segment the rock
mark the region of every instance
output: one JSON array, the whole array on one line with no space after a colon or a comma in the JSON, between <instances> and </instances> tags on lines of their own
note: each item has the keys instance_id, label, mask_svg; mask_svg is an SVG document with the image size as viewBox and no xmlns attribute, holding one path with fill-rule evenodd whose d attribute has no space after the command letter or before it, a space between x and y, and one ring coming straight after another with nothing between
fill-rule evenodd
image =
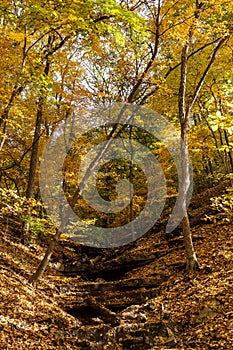
<instances>
[{"instance_id":1,"label":"rock","mask_svg":"<svg viewBox=\"0 0 233 350\"><path fill-rule=\"evenodd\" d=\"M147 321L147 315L145 310L142 309L144 308L138 305L132 305L127 308L122 312L120 313L122 320L129 322L133 322L132 321L139 323L143 323Z\"/></svg>"}]
</instances>

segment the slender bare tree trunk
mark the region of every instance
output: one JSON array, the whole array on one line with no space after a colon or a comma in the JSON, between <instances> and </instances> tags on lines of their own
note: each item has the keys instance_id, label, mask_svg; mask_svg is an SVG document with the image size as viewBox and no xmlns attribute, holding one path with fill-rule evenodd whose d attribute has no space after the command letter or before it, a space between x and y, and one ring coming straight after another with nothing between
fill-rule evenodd
<instances>
[{"instance_id":1,"label":"slender bare tree trunk","mask_svg":"<svg viewBox=\"0 0 233 350\"><path fill-rule=\"evenodd\" d=\"M44 257L40 264L39 265L35 273L30 277L29 282L33 284L34 283L41 277L45 270L49 262L54 250L57 243L60 237L61 233L62 232L57 229L56 228L56 233L53 238L54 239L51 239L48 247Z\"/></svg>"},{"instance_id":2,"label":"slender bare tree trunk","mask_svg":"<svg viewBox=\"0 0 233 350\"><path fill-rule=\"evenodd\" d=\"M182 175L181 200L181 207L183 218L181 223L183 234L184 243L186 255L186 270L191 271L199 269L199 263L198 263L193 244L192 237L187 209L186 197L189 189L190 183L190 166L188 147L188 113L186 113L185 102L187 83L187 65L189 45L188 44L184 46L182 51L181 64L181 72L179 94L179 114L181 129L181 163Z\"/></svg>"},{"instance_id":3,"label":"slender bare tree trunk","mask_svg":"<svg viewBox=\"0 0 233 350\"><path fill-rule=\"evenodd\" d=\"M188 147L188 132L186 122L181 127L181 139L182 137L181 153L182 161L181 159L182 173L182 206L183 218L181 222L181 225L183 233L183 237L186 255L186 268L188 271L199 270L199 265L194 248L192 238L192 234L191 232L189 219L187 211L187 206L186 199L190 184L190 165Z\"/></svg>"},{"instance_id":4,"label":"slender bare tree trunk","mask_svg":"<svg viewBox=\"0 0 233 350\"><path fill-rule=\"evenodd\" d=\"M186 196L190 183L189 163L188 144L188 135L189 119L191 111L201 90L205 80L211 68L215 61L218 52L222 46L227 40L227 36L220 39L216 46L204 71L195 89L193 96L186 107L186 99L188 63L188 54L190 45L194 37L193 31L190 30L188 42L184 46L182 50L181 61L181 71L180 78L179 99L178 103L179 111L179 115L181 131L182 146L181 144L182 185L181 193L182 203L183 219L181 223L183 232L185 250L186 252L186 267L188 271L199 270L199 265L193 245L192 238L186 204ZM195 16L198 20L199 16L199 4L197 1L197 10Z\"/></svg>"}]
</instances>

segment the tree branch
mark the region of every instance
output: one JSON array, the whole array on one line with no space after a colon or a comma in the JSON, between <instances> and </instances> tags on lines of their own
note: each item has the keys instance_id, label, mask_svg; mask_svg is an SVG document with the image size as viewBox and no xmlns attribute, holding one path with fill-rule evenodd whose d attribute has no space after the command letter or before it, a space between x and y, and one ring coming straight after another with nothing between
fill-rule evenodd
<instances>
[{"instance_id":1,"label":"tree branch","mask_svg":"<svg viewBox=\"0 0 233 350\"><path fill-rule=\"evenodd\" d=\"M215 48L210 60L204 72L203 73L201 78L198 83L191 101L188 106L186 111L186 115L190 115L189 114L195 102L202 87L206 77L210 70L213 64L216 59L217 54L220 49L227 40L230 37L226 36L228 37L225 37L220 40Z\"/></svg>"}]
</instances>

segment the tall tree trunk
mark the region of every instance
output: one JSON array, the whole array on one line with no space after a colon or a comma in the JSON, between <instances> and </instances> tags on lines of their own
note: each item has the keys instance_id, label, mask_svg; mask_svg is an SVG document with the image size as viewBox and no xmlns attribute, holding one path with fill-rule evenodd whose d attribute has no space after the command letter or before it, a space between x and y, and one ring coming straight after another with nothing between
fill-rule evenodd
<instances>
[{"instance_id":1,"label":"tall tree trunk","mask_svg":"<svg viewBox=\"0 0 233 350\"><path fill-rule=\"evenodd\" d=\"M189 165L188 142L188 133L189 119L191 111L201 90L205 80L211 68L215 61L218 52L222 46L227 40L227 36L221 38L215 47L211 57L195 89L193 96L186 107L187 76L188 66L187 68L188 58L188 53L190 45L194 38L194 33L191 27L189 35L189 39L182 49L181 62L181 71L180 78L179 99L178 103L179 111L179 115L181 130L181 138L183 142L181 146L181 154L182 178L181 201L181 205L183 216L181 224L183 232L185 250L186 252L186 267L188 271L199 270L199 265L193 245L192 238L186 204L186 196L190 182ZM196 2L197 8L195 18L199 18L200 5L198 1Z\"/></svg>"},{"instance_id":2,"label":"tall tree trunk","mask_svg":"<svg viewBox=\"0 0 233 350\"><path fill-rule=\"evenodd\" d=\"M30 168L29 173L28 184L26 193L26 197L29 199L32 198L33 194L35 176L37 163L39 144L41 133L42 119L43 115L44 101L44 95L42 91L41 92L41 96L39 97L37 113L36 120L35 129L34 133L32 149L30 163ZM47 58L44 72L44 76L48 76L49 72L50 64L49 60Z\"/></svg>"},{"instance_id":3,"label":"tall tree trunk","mask_svg":"<svg viewBox=\"0 0 233 350\"><path fill-rule=\"evenodd\" d=\"M192 234L191 232L189 219L187 211L187 206L186 199L190 184L190 165L188 147L188 130L185 122L184 124L181 125L181 140L182 138L181 152L182 182L181 197L182 202L181 205L183 214L183 218L181 222L181 225L183 233L183 237L186 255L186 270L188 271L199 270L199 265L194 248L192 238Z\"/></svg>"},{"instance_id":4,"label":"tall tree trunk","mask_svg":"<svg viewBox=\"0 0 233 350\"><path fill-rule=\"evenodd\" d=\"M189 189L190 183L190 167L188 147L188 131L189 115L186 111L185 104L186 91L187 83L187 65L189 45L188 44L184 46L182 51L181 64L181 71L180 82L178 108L179 106L179 116L181 128L181 160L182 182L180 197L181 199L181 208L183 216L181 223L183 234L184 243L186 255L186 270L191 271L199 269L199 263L198 263L193 244L192 237L187 209L186 197Z\"/></svg>"},{"instance_id":5,"label":"tall tree trunk","mask_svg":"<svg viewBox=\"0 0 233 350\"><path fill-rule=\"evenodd\" d=\"M26 198L30 200L33 196L34 185L35 179L36 169L38 156L39 144L41 133L42 119L43 115L44 101L44 93L41 89L38 105L36 119L35 129L34 133L30 163L29 174L27 187L26 194ZM28 236L29 228L29 223L28 221L24 221L22 225L21 231L21 235L20 239L22 244L25 244L27 240ZM44 71L44 75L48 77L50 66L50 62L48 57L46 60ZM30 216L30 207L29 209L28 216Z\"/></svg>"}]
</instances>

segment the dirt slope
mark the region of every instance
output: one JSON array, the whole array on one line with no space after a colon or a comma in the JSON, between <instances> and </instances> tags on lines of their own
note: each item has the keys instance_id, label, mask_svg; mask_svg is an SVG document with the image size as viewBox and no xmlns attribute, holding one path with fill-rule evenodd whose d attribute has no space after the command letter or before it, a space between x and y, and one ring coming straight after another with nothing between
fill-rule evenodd
<instances>
[{"instance_id":1,"label":"dirt slope","mask_svg":"<svg viewBox=\"0 0 233 350\"><path fill-rule=\"evenodd\" d=\"M46 242L37 242L28 247L21 245L17 236L16 223L10 222L8 228L1 223L0 258L1 277L0 284L0 349L7 349L139 349L233 349L233 296L232 292L233 272L233 224L206 224L199 220L195 220L193 230L194 241L201 267L200 273L186 274L184 267L184 251L181 237L178 230L175 235L167 237L162 230L157 229L131 245L114 250L103 250L84 247L67 240L62 241L54 255L53 260L44 277L35 287L27 283L28 277L33 273L46 248ZM201 208L194 204L189 215L202 218L205 211L210 209L207 199L201 202Z\"/></svg>"}]
</instances>

